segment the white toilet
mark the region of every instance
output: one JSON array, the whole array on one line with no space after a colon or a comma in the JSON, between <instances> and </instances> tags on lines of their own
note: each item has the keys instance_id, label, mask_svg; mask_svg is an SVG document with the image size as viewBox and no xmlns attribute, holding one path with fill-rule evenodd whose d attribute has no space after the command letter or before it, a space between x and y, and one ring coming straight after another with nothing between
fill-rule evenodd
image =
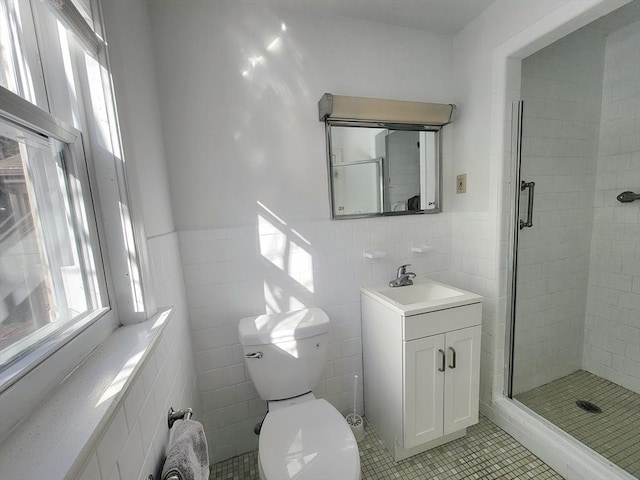
<instances>
[{"instance_id":1,"label":"white toilet","mask_svg":"<svg viewBox=\"0 0 640 480\"><path fill-rule=\"evenodd\" d=\"M316 398L311 391L318 383L322 374L328 344L329 317L317 307L293 312L261 315L242 319L239 325L239 335L250 375L261 398L268 401L268 412L262 425L259 440L259 475L261 480L360 480L360 462L357 443L350 428L340 413L325 400Z\"/></svg>"}]
</instances>

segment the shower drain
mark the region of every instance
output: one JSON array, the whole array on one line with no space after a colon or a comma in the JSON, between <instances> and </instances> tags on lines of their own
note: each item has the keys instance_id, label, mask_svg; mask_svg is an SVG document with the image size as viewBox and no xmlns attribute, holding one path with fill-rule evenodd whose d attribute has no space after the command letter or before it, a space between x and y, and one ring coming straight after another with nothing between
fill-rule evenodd
<instances>
[{"instance_id":1,"label":"shower drain","mask_svg":"<svg viewBox=\"0 0 640 480\"><path fill-rule=\"evenodd\" d=\"M602 413L602 409L597 405L591 402L584 400L576 400L576 405L583 410L588 412L591 413Z\"/></svg>"}]
</instances>

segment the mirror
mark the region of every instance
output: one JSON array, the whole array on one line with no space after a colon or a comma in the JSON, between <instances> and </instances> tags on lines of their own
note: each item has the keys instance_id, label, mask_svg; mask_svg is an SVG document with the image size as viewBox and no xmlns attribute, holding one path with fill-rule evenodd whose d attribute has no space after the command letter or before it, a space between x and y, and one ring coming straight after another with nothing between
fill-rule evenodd
<instances>
[{"instance_id":1,"label":"mirror","mask_svg":"<svg viewBox=\"0 0 640 480\"><path fill-rule=\"evenodd\" d=\"M347 122L326 120L329 177L332 218L337 219L389 215L397 215L440 212L441 196L440 182L441 162L441 128L432 126L388 124L376 122Z\"/></svg>"}]
</instances>

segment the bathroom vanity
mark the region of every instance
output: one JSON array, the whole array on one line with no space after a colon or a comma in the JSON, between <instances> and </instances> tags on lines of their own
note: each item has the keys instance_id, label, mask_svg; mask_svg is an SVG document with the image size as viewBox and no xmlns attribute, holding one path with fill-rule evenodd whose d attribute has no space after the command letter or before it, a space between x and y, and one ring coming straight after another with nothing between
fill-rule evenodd
<instances>
[{"instance_id":1,"label":"bathroom vanity","mask_svg":"<svg viewBox=\"0 0 640 480\"><path fill-rule=\"evenodd\" d=\"M363 342L365 411L367 417L396 461L403 459L464 436L468 427L478 422L481 324L481 296L430 280L414 280L414 285L392 288L386 285L361 288Z\"/></svg>"}]
</instances>

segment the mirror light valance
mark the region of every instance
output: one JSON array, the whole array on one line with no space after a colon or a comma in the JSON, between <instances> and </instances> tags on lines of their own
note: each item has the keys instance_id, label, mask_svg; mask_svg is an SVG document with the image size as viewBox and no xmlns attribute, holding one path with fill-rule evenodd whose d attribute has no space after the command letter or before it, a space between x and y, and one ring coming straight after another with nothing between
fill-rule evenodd
<instances>
[{"instance_id":1,"label":"mirror light valance","mask_svg":"<svg viewBox=\"0 0 640 480\"><path fill-rule=\"evenodd\" d=\"M321 98L318 104L320 121L335 120L380 122L384 123L441 126L451 123L455 105L370 98L335 95L326 92Z\"/></svg>"}]
</instances>

